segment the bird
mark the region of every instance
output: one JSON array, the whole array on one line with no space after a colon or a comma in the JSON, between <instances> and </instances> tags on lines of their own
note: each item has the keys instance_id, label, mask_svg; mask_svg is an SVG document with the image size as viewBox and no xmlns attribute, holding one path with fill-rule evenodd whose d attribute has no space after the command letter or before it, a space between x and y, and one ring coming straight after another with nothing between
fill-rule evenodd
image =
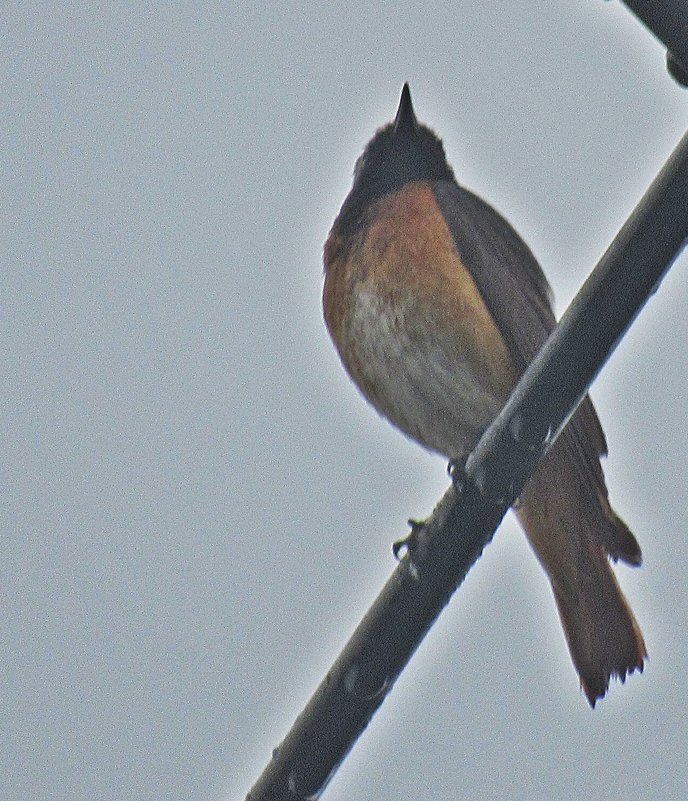
<instances>
[{"instance_id":1,"label":"bird","mask_svg":"<svg viewBox=\"0 0 688 801\"><path fill-rule=\"evenodd\" d=\"M550 286L535 256L507 220L484 200L457 183L440 138L416 118L408 82L403 87L395 120L378 129L355 164L352 187L332 225L324 247L323 311L326 327L347 373L371 405L409 438L456 464L465 461L556 324ZM600 459L608 454L605 436L590 398L586 396L527 483L513 511L550 582L568 648L583 691L592 708L607 692L611 677L624 681L628 674L642 670L648 655L641 630L614 574L610 561L641 565L641 549L633 533L611 507Z\"/></svg>"}]
</instances>

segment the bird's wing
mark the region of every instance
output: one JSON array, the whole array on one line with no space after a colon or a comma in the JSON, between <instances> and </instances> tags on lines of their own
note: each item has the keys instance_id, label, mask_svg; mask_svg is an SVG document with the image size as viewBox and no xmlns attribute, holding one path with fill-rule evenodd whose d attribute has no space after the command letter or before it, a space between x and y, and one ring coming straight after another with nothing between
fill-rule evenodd
<instances>
[{"instance_id":1,"label":"bird's wing","mask_svg":"<svg viewBox=\"0 0 688 801\"><path fill-rule=\"evenodd\" d=\"M434 194L449 228L462 261L470 271L489 311L499 329L520 374L526 369L556 325L551 303L552 295L549 285L537 261L527 246L506 220L483 200L450 180L433 182ZM606 504L607 490L599 458L607 453L606 440L590 398L586 396L560 438L574 458L582 481ZM618 551L614 543L604 542L612 556L634 561L636 557Z\"/></svg>"}]
</instances>

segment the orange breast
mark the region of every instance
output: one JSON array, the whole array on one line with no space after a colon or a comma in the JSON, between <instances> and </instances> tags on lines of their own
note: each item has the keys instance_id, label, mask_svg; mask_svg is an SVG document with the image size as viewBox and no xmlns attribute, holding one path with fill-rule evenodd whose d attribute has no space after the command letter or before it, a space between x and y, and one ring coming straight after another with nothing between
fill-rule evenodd
<instances>
[{"instance_id":1,"label":"orange breast","mask_svg":"<svg viewBox=\"0 0 688 801\"><path fill-rule=\"evenodd\" d=\"M451 457L459 457L469 450L500 408L514 383L515 373L508 350L468 270L459 257L450 232L427 182L415 182L375 203L367 225L345 238L334 228L325 247L326 274L323 299L326 322L344 365L359 388L378 410L411 437L427 447Z\"/></svg>"}]
</instances>

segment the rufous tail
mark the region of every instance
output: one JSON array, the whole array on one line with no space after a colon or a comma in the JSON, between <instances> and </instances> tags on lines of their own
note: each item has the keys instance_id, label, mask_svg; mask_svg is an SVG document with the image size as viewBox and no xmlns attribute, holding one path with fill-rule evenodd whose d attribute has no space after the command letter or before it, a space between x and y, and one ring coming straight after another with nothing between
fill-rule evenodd
<instances>
[{"instance_id":1,"label":"rufous tail","mask_svg":"<svg viewBox=\"0 0 688 801\"><path fill-rule=\"evenodd\" d=\"M640 550L632 534L612 510L606 497L602 497L583 481L564 444L557 442L531 478L522 495L516 513L537 556L549 577L573 663L579 675L582 687L592 707L605 695L611 677L617 677L623 682L627 675L637 670L642 671L647 652L640 628L618 584L607 555L617 547L614 543L628 543L627 552L617 552L612 555L634 564L640 563Z\"/></svg>"}]
</instances>

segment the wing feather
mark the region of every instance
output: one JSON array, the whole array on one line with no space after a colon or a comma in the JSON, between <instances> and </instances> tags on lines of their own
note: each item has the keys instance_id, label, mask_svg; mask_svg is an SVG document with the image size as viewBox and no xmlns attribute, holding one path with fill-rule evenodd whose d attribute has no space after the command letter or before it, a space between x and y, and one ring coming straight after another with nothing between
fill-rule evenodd
<instances>
[{"instance_id":1,"label":"wing feather","mask_svg":"<svg viewBox=\"0 0 688 801\"><path fill-rule=\"evenodd\" d=\"M519 374L526 369L557 324L552 308L552 292L543 272L529 248L506 220L482 199L450 180L442 180L432 183L435 197L452 234L457 250L464 264L468 266L488 309L509 349ZM562 446L571 454L580 478L601 502L601 506L614 520L612 527L604 526L600 536L612 556L635 562L633 542L639 558L639 548L634 540L619 544L614 541L621 532L613 533L618 524L628 531L609 506L607 490L599 458L607 454L607 445L602 428L590 398L586 396L560 437Z\"/></svg>"}]
</instances>

